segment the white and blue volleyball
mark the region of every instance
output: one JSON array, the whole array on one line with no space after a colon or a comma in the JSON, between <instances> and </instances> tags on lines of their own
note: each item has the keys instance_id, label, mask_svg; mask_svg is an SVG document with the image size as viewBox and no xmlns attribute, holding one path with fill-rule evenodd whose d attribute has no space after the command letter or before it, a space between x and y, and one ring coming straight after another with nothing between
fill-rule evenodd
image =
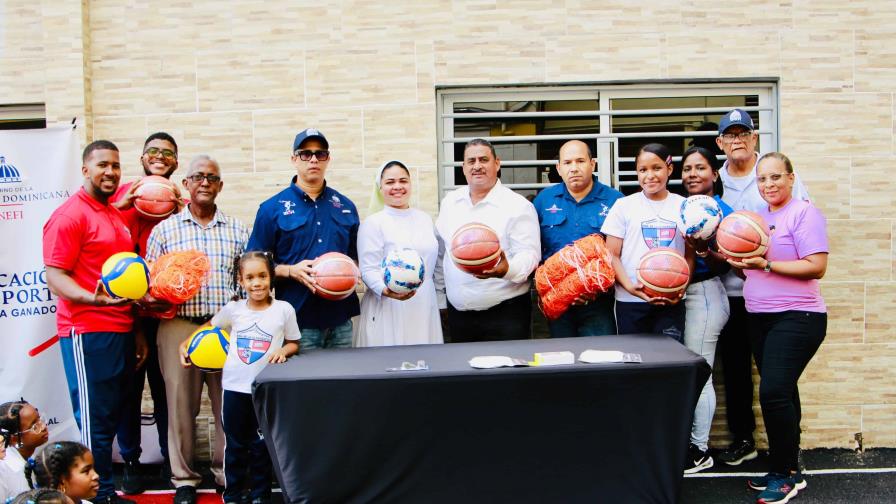
<instances>
[{"instance_id":1,"label":"white and blue volleyball","mask_svg":"<svg viewBox=\"0 0 896 504\"><path fill-rule=\"evenodd\" d=\"M404 294L415 290L423 283L425 271L424 261L416 250L406 248L389 252L382 262L383 277L385 285L393 292L399 294Z\"/></svg>"},{"instance_id":2,"label":"white and blue volleyball","mask_svg":"<svg viewBox=\"0 0 896 504\"><path fill-rule=\"evenodd\" d=\"M719 224L722 219L722 212L720 207L713 197L705 195L692 195L682 202L680 209L680 217L679 226L682 232L687 236L702 240L708 240L714 235Z\"/></svg>"}]
</instances>

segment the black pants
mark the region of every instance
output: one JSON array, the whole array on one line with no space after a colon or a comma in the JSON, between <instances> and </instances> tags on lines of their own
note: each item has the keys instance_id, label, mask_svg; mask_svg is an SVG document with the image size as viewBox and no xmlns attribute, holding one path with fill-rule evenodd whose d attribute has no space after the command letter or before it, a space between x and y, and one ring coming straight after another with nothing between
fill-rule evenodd
<instances>
[{"instance_id":1,"label":"black pants","mask_svg":"<svg viewBox=\"0 0 896 504\"><path fill-rule=\"evenodd\" d=\"M138 461L141 455L141 435L142 419L141 406L145 382L147 378L153 403L153 416L156 427L161 454L168 460L167 404L164 381L160 369L158 357L157 335L159 323L159 319L149 317L139 318L148 347L147 357L144 365L133 374L125 390L121 416L116 433L121 456L123 460L130 462Z\"/></svg>"},{"instance_id":2,"label":"black pants","mask_svg":"<svg viewBox=\"0 0 896 504\"><path fill-rule=\"evenodd\" d=\"M224 467L226 485L222 498L225 503L238 503L242 501L242 491L248 477L250 485L250 501L270 501L271 495L272 462L259 428L252 400L251 394L223 390L222 421L226 441Z\"/></svg>"},{"instance_id":3,"label":"black pants","mask_svg":"<svg viewBox=\"0 0 896 504\"><path fill-rule=\"evenodd\" d=\"M479 311L464 311L458 310L448 303L447 322L452 343L466 342L531 339L531 301L530 292L504 301L488 309Z\"/></svg>"},{"instance_id":4,"label":"black pants","mask_svg":"<svg viewBox=\"0 0 896 504\"><path fill-rule=\"evenodd\" d=\"M717 359L721 361L728 427L735 441L746 440L753 441L753 434L756 425L753 411L752 352L751 353L749 327L751 322L746 311L744 298L729 296L730 316L720 335L717 351Z\"/></svg>"},{"instance_id":5,"label":"black pants","mask_svg":"<svg viewBox=\"0 0 896 504\"><path fill-rule=\"evenodd\" d=\"M801 409L797 383L801 374L820 346L826 335L827 313L799 311L787 311L779 313L750 314L751 324L751 345L760 375L760 402L769 442L769 455L772 472L787 474L798 469Z\"/></svg>"},{"instance_id":6,"label":"black pants","mask_svg":"<svg viewBox=\"0 0 896 504\"><path fill-rule=\"evenodd\" d=\"M673 305L654 305L644 302L621 302L617 301L615 310L618 334L650 333L666 335L681 343L683 340L686 310L683 301Z\"/></svg>"}]
</instances>

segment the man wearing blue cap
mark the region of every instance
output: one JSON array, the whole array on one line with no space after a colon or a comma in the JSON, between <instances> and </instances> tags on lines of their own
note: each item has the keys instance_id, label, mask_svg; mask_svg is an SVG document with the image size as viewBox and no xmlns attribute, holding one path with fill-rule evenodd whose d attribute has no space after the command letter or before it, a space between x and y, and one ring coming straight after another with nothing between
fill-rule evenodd
<instances>
[{"instance_id":1,"label":"man wearing blue cap","mask_svg":"<svg viewBox=\"0 0 896 504\"><path fill-rule=\"evenodd\" d=\"M273 252L275 266L275 286L278 298L287 301L295 308L302 335L302 348L350 347L352 343L352 317L360 313L358 297L353 293L343 300L331 301L314 295L315 285L311 272L311 265L314 259L327 252L337 252L345 254L357 261L357 236L360 220L356 207L352 201L326 184L325 175L330 159L329 143L318 129L308 128L298 133L294 140L291 161L298 171L289 186L260 205L247 249Z\"/></svg>"},{"instance_id":2,"label":"man wearing blue cap","mask_svg":"<svg viewBox=\"0 0 896 504\"><path fill-rule=\"evenodd\" d=\"M755 421L753 410L753 390L750 340L747 330L749 326L743 295L743 280L732 271L723 277L730 308L730 316L719 337L718 355L722 363L728 426L733 438L731 445L719 455L718 459L729 465L738 465L744 461L757 458L753 436ZM750 114L741 109L734 109L725 114L720 121L716 143L724 152L727 158L719 172L724 186L723 201L736 210L758 211L767 206L759 192L756 180L756 166L761 155L756 150L759 137ZM807 191L796 174L793 189L793 199L809 199Z\"/></svg>"}]
</instances>

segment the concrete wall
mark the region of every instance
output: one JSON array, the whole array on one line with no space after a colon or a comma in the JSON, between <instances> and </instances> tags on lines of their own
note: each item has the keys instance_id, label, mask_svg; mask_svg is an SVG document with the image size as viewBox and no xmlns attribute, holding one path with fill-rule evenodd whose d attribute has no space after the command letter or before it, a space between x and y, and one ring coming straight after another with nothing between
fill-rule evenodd
<instances>
[{"instance_id":1,"label":"concrete wall","mask_svg":"<svg viewBox=\"0 0 896 504\"><path fill-rule=\"evenodd\" d=\"M289 161L292 137L301 127L316 126L327 134L334 154L327 180L365 208L373 171L386 158L404 159L414 169L415 205L434 214L438 210L435 85L566 82L632 79L780 76L781 148L791 156L815 200L827 216L832 247L828 272L821 285L831 314L827 339L802 379L804 447L852 447L854 434L862 432L866 446L896 446L896 344L894 340L896 297L893 244L896 182L888 174L894 163L894 93L896 89L896 3L885 0L854 1L756 0L750 2L617 0L601 2L566 0L369 2L325 0L317 2L270 1L176 2L121 0L0 0L0 103L44 102L50 124L78 118L84 140L107 137L120 145L128 176L138 176L142 141L151 131L166 130L178 138L183 166L197 153L209 153L220 160L226 181L220 202L224 209L251 224L258 203L286 184L294 173ZM713 436L715 445L724 442L724 406L721 400Z\"/></svg>"}]
</instances>

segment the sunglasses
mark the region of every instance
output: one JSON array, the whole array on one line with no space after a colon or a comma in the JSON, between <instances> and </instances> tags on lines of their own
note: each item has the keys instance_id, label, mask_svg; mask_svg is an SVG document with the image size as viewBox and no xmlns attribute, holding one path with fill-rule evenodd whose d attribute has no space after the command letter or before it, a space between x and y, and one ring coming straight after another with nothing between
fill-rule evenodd
<instances>
[{"instance_id":1,"label":"sunglasses","mask_svg":"<svg viewBox=\"0 0 896 504\"><path fill-rule=\"evenodd\" d=\"M169 149L161 149L154 147L150 147L144 151L144 155L145 154L151 157L161 156L166 159L177 159L177 153Z\"/></svg>"},{"instance_id":2,"label":"sunglasses","mask_svg":"<svg viewBox=\"0 0 896 504\"><path fill-rule=\"evenodd\" d=\"M318 161L325 161L329 159L330 153L328 150L319 150L315 151L309 150L299 150L294 153L300 160L305 161L310 161L313 155Z\"/></svg>"},{"instance_id":3,"label":"sunglasses","mask_svg":"<svg viewBox=\"0 0 896 504\"><path fill-rule=\"evenodd\" d=\"M188 179L195 183L202 183L203 180L207 180L211 184L221 181L221 177L217 175L196 173L186 177Z\"/></svg>"}]
</instances>

